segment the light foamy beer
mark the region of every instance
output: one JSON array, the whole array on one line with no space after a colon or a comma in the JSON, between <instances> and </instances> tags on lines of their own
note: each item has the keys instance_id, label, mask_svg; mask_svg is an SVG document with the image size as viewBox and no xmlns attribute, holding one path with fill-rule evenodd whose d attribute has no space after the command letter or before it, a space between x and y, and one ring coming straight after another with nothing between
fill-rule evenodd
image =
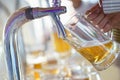
<instances>
[{"instance_id":1,"label":"light foamy beer","mask_svg":"<svg viewBox=\"0 0 120 80\"><path fill-rule=\"evenodd\" d=\"M94 41L92 42L88 42L84 44L81 48L76 48L76 50L80 53L91 62L97 64L103 61L108 55L108 54L112 54L110 52L113 46L113 43L110 41L104 42L101 44L98 43Z\"/></svg>"}]
</instances>

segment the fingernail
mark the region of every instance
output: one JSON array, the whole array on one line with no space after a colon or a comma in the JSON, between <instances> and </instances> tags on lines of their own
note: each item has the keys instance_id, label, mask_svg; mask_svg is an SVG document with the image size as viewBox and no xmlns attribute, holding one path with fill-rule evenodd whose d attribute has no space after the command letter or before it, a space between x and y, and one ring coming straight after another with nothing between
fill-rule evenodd
<instances>
[{"instance_id":1,"label":"fingernail","mask_svg":"<svg viewBox=\"0 0 120 80\"><path fill-rule=\"evenodd\" d=\"M100 26L96 25L94 26L98 28Z\"/></svg>"},{"instance_id":2,"label":"fingernail","mask_svg":"<svg viewBox=\"0 0 120 80\"><path fill-rule=\"evenodd\" d=\"M87 16L89 15L84 15L85 18L89 17Z\"/></svg>"},{"instance_id":3,"label":"fingernail","mask_svg":"<svg viewBox=\"0 0 120 80\"><path fill-rule=\"evenodd\" d=\"M90 21L90 23L93 23L93 21Z\"/></svg>"},{"instance_id":4,"label":"fingernail","mask_svg":"<svg viewBox=\"0 0 120 80\"><path fill-rule=\"evenodd\" d=\"M102 29L99 31L104 32L104 30Z\"/></svg>"}]
</instances>

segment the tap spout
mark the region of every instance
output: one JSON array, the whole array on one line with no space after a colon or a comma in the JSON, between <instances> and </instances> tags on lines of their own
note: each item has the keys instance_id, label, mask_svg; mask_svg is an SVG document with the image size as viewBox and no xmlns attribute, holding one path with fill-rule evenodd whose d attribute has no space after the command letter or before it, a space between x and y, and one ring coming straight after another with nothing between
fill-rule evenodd
<instances>
[{"instance_id":1,"label":"tap spout","mask_svg":"<svg viewBox=\"0 0 120 80\"><path fill-rule=\"evenodd\" d=\"M62 26L63 28L62 24L59 19L58 16L59 15L66 12L66 8L62 6L59 7L55 7L45 8L33 8L27 7L20 9L13 14L9 19L4 29L3 33L4 51L6 58L7 67L8 75L9 80L25 80L25 77L24 77L22 72L23 68L21 65L22 61L20 58L20 54L23 53L21 54L25 53L22 51L23 48L24 47L19 45L19 38L18 34L19 30L23 24L34 19L43 17L47 15L53 16L52 17L54 21L55 19L55 21L58 26L57 27L59 33L60 31L60 35L62 30L63 32L65 31L60 29L64 29L60 27Z\"/></svg>"}]
</instances>

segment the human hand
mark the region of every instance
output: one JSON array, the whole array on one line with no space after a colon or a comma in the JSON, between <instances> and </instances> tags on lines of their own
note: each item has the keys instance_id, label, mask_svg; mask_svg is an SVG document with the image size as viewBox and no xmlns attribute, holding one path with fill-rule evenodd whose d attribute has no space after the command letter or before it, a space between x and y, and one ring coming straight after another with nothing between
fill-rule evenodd
<instances>
[{"instance_id":1,"label":"human hand","mask_svg":"<svg viewBox=\"0 0 120 80\"><path fill-rule=\"evenodd\" d=\"M74 8L77 9L75 8L79 8L81 4L81 0L71 0Z\"/></svg>"},{"instance_id":2,"label":"human hand","mask_svg":"<svg viewBox=\"0 0 120 80\"><path fill-rule=\"evenodd\" d=\"M106 32L110 31L112 29L120 29L120 13L105 14L104 13L102 9L99 5L98 3L97 5L96 5L86 12L85 17L90 23L96 27L98 27L98 28L102 30L100 31Z\"/></svg>"}]
</instances>

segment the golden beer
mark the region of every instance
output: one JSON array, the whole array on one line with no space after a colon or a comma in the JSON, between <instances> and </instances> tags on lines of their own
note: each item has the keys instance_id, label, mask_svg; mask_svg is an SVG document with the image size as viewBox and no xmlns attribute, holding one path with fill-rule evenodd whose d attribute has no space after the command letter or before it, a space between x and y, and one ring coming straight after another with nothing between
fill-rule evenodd
<instances>
[{"instance_id":1,"label":"golden beer","mask_svg":"<svg viewBox=\"0 0 120 80\"><path fill-rule=\"evenodd\" d=\"M40 63L36 64L34 64L34 69L42 69L42 64Z\"/></svg>"},{"instance_id":2,"label":"golden beer","mask_svg":"<svg viewBox=\"0 0 120 80\"><path fill-rule=\"evenodd\" d=\"M62 39L58 37L57 33L55 32L52 34L53 44L55 51L60 52L58 53L66 52L70 50L71 50L71 46L66 42Z\"/></svg>"},{"instance_id":3,"label":"golden beer","mask_svg":"<svg viewBox=\"0 0 120 80\"><path fill-rule=\"evenodd\" d=\"M34 72L34 80L41 80L40 73L38 72Z\"/></svg>"},{"instance_id":4,"label":"golden beer","mask_svg":"<svg viewBox=\"0 0 120 80\"><path fill-rule=\"evenodd\" d=\"M92 41L94 42L89 42L85 44L83 44L85 45L79 48L76 47L76 50L81 54L92 63L96 63L95 64L102 62L108 55L109 54L111 54L111 50L113 47L113 43L111 41L107 41L103 43L99 44L98 42ZM111 57L111 61L112 60L115 58L113 54L113 57Z\"/></svg>"},{"instance_id":5,"label":"golden beer","mask_svg":"<svg viewBox=\"0 0 120 80\"><path fill-rule=\"evenodd\" d=\"M38 68L40 68L39 65L40 64L35 64L35 68L33 68L29 65L27 65L26 70L26 78L29 78L26 80L29 80L31 78L34 80L41 80L41 77L39 72ZM38 71L37 71L33 69L37 69Z\"/></svg>"}]
</instances>

